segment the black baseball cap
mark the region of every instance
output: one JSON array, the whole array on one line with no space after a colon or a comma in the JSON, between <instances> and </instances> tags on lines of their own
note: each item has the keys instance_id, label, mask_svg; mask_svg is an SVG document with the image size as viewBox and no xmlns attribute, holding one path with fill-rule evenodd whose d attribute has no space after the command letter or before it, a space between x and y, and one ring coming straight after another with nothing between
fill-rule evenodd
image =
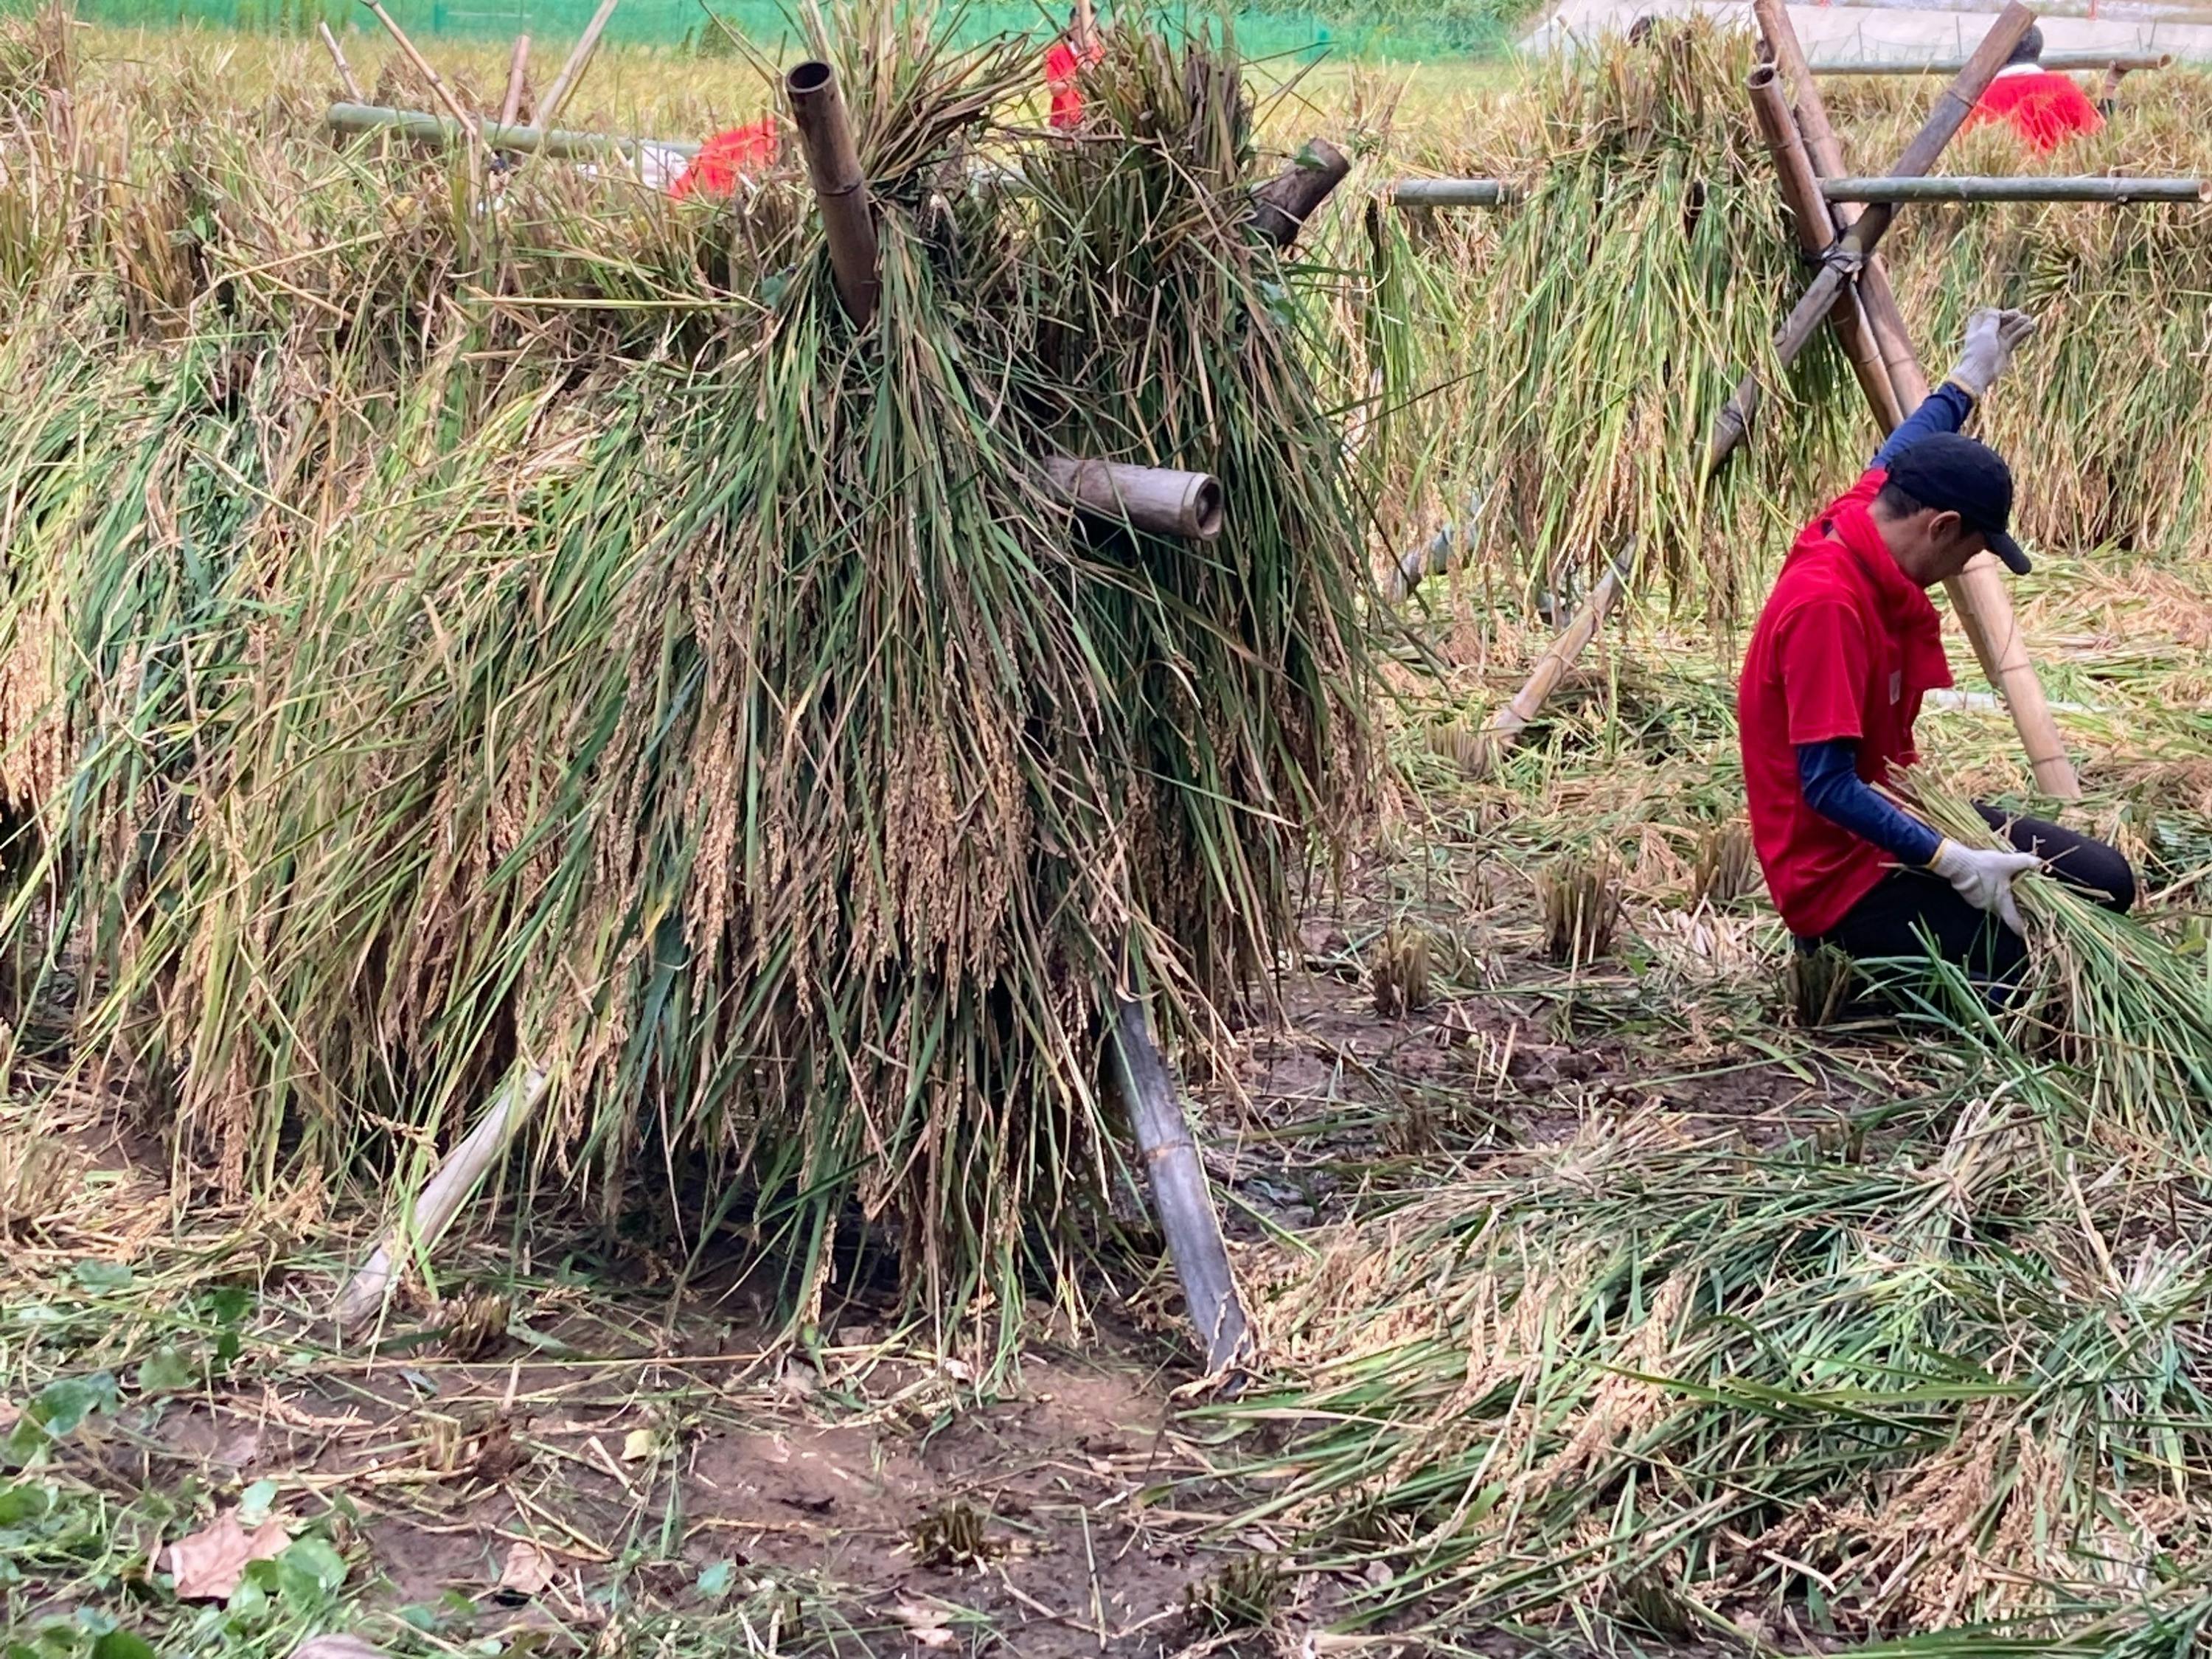
<instances>
[{"instance_id":1,"label":"black baseball cap","mask_svg":"<svg viewBox=\"0 0 2212 1659\"><path fill-rule=\"evenodd\" d=\"M2030 560L2008 531L2014 483L2006 462L1987 446L1974 439L1954 433L1935 433L1919 440L1897 457L1888 471L1888 482L1929 508L1956 512L1967 526L1982 533L1990 547L2014 574L2026 574L2030 570Z\"/></svg>"}]
</instances>

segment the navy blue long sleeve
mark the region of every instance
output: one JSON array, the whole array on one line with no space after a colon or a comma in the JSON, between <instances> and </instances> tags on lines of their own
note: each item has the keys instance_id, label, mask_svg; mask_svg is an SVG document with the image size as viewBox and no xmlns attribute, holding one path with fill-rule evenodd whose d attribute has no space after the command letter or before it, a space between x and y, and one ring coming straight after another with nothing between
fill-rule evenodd
<instances>
[{"instance_id":1,"label":"navy blue long sleeve","mask_svg":"<svg viewBox=\"0 0 2212 1659\"><path fill-rule=\"evenodd\" d=\"M1960 432L1975 406L1972 394L1948 380L1936 387L1913 413L1892 433L1875 455L1869 465L1887 471L1897 456L1921 439L1936 433Z\"/></svg>"},{"instance_id":2,"label":"navy blue long sleeve","mask_svg":"<svg viewBox=\"0 0 2212 1659\"><path fill-rule=\"evenodd\" d=\"M1925 866L1935 856L1941 839L1935 830L1899 810L1860 778L1856 770L1857 744L1847 738L1796 746L1800 785L1806 802L1822 816L1913 868Z\"/></svg>"}]
</instances>

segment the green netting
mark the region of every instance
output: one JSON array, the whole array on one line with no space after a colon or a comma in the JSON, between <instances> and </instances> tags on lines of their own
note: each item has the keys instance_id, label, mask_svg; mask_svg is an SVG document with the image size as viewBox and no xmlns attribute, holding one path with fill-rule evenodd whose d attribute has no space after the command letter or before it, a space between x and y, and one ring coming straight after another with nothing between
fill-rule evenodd
<instances>
[{"instance_id":1,"label":"green netting","mask_svg":"<svg viewBox=\"0 0 2212 1659\"><path fill-rule=\"evenodd\" d=\"M1446 0L1425 7L1407 0L1349 0L1318 9L1294 0L1257 0L1229 14L1239 47L1247 57L1304 54L1413 59L1490 55L1502 49L1511 34L1506 19L1526 8L1516 0ZM88 21L129 27L193 24L263 33L306 33L325 20L339 31L360 27L368 16L353 0L79 0L78 14ZM580 35L596 8L596 0L387 0L387 8L412 36L503 39L524 31L552 41ZM609 40L640 45L696 47L720 39L697 0L623 0L606 32ZM986 1L966 7L957 34L975 40L1012 30L1046 37L1067 15L1065 4L1048 10L1033 0ZM776 0L714 0L714 12L726 24L759 42L771 44L795 35L788 10ZM1222 15L1215 7L1162 8L1170 21L1194 23ZM20 9L23 0L0 0L0 10Z\"/></svg>"}]
</instances>

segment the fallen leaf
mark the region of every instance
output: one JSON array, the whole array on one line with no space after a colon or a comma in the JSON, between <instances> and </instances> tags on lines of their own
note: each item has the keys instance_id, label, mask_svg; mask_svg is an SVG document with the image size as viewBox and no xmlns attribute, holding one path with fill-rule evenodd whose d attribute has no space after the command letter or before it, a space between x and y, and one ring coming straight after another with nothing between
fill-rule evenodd
<instances>
[{"instance_id":1,"label":"fallen leaf","mask_svg":"<svg viewBox=\"0 0 2212 1659\"><path fill-rule=\"evenodd\" d=\"M621 1453L622 1461L628 1462L643 1462L653 1458L658 1451L658 1437L652 1428L643 1427L630 1431L625 1435Z\"/></svg>"},{"instance_id":2,"label":"fallen leaf","mask_svg":"<svg viewBox=\"0 0 2212 1659\"><path fill-rule=\"evenodd\" d=\"M939 1621L941 1615L938 1609L902 1602L893 1608L893 1616L908 1628L909 1635L918 1646L932 1649L949 1647L954 1640L953 1632Z\"/></svg>"},{"instance_id":3,"label":"fallen leaf","mask_svg":"<svg viewBox=\"0 0 2212 1659\"><path fill-rule=\"evenodd\" d=\"M387 1656L380 1650L356 1638L345 1635L324 1635L309 1638L294 1649L289 1659L387 1659Z\"/></svg>"},{"instance_id":4,"label":"fallen leaf","mask_svg":"<svg viewBox=\"0 0 2212 1659\"><path fill-rule=\"evenodd\" d=\"M268 1519L249 1534L240 1523L237 1510L232 1510L201 1531L170 1544L165 1553L163 1565L174 1578L174 1594L181 1600L227 1600L239 1587L245 1568L253 1561L273 1559L290 1542L282 1521Z\"/></svg>"},{"instance_id":5,"label":"fallen leaf","mask_svg":"<svg viewBox=\"0 0 2212 1659\"><path fill-rule=\"evenodd\" d=\"M512 1545L507 1555L497 1589L526 1596L534 1596L543 1592L553 1581L556 1567L550 1556L533 1544L519 1540Z\"/></svg>"}]
</instances>

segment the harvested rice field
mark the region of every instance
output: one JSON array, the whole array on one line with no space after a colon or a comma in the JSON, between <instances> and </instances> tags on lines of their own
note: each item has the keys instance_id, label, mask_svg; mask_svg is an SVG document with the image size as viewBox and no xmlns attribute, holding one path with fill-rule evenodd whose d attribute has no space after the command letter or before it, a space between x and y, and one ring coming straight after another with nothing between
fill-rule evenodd
<instances>
[{"instance_id":1,"label":"harvested rice field","mask_svg":"<svg viewBox=\"0 0 2212 1659\"><path fill-rule=\"evenodd\" d=\"M1241 61L1229 41L1112 21L1072 82L1046 86L1037 46L867 3L800 18L775 48L501 47L384 39L117 31L47 12L0 20L0 1652L8 1659L806 1656L2190 1656L2212 1636L2212 204L1911 202L1879 246L1912 365L1853 363L1821 307L1800 351L1776 334L1814 276L1748 97L1755 36L1681 24L1556 60L1431 66ZM2011 460L2030 573L1935 605L1957 684L1928 689L1903 803L1958 848L1990 842L1972 803L2057 819L2126 856L2136 892L2123 917L2037 868L2013 881L2023 958L2002 982L1923 949L1880 964L1793 947L1749 829L1736 675L1791 540L1881 442L1866 391L1941 373L1984 305L2037 318L1972 428ZM2212 179L2212 71L2131 73L2097 131L2045 158L1990 125L1942 146L1937 174ZM1942 77L1819 80L1853 173L1911 156ZM1393 198L1407 179L1498 180L1497 206L1414 208ZM1747 376L1764 394L1731 460L1707 465L1715 420ZM665 148L765 122L721 177ZM2022 654L2051 724L2022 712Z\"/></svg>"}]
</instances>

